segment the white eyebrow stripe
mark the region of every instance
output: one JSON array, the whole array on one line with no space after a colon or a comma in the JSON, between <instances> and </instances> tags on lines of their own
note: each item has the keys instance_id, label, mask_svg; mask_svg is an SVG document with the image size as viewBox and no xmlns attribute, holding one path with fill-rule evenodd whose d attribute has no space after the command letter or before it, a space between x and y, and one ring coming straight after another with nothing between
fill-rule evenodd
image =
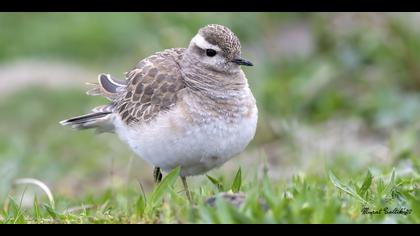
<instances>
[{"instance_id":1,"label":"white eyebrow stripe","mask_svg":"<svg viewBox=\"0 0 420 236\"><path fill-rule=\"evenodd\" d=\"M217 51L221 51L221 49L216 45L211 44L206 40L199 34L197 34L192 40L193 43L196 43L194 44L202 49L212 49Z\"/></svg>"}]
</instances>

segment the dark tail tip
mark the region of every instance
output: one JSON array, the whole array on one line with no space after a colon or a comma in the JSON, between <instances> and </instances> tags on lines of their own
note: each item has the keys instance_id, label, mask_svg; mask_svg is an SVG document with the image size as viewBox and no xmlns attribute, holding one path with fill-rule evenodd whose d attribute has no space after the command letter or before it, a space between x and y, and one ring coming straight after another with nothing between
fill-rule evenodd
<instances>
[{"instance_id":1,"label":"dark tail tip","mask_svg":"<svg viewBox=\"0 0 420 236\"><path fill-rule=\"evenodd\" d=\"M96 113L92 113L80 116L75 117L65 120L59 122L60 124L64 126L71 125L80 125L85 123L94 121L99 118L105 117L107 115L111 113L112 112L98 112Z\"/></svg>"}]
</instances>

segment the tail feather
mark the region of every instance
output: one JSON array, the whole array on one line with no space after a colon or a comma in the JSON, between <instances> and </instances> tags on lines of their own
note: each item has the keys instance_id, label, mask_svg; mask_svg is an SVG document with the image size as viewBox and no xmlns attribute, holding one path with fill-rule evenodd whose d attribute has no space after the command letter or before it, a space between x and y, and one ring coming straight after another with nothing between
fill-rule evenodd
<instances>
[{"instance_id":1,"label":"tail feather","mask_svg":"<svg viewBox=\"0 0 420 236\"><path fill-rule=\"evenodd\" d=\"M106 104L108 105L99 106L93 109L91 113L64 120L59 123L64 126L70 126L76 129L86 129L95 128L97 133L108 132L114 132L113 118L112 114L113 106L112 104ZM95 96L100 95L105 97L112 101L116 99L119 95L119 92L127 86L127 80L118 80L113 78L108 74L99 74L98 77L98 83L88 83L89 85L93 85L93 88L86 92L88 95Z\"/></svg>"},{"instance_id":2,"label":"tail feather","mask_svg":"<svg viewBox=\"0 0 420 236\"><path fill-rule=\"evenodd\" d=\"M86 92L88 95L95 96L100 95L105 97L112 101L113 100L118 96L118 91L119 93L120 89L125 88L127 84L127 80L118 80L113 78L108 74L102 74L98 75L98 83L88 83L89 85L93 85L94 87Z\"/></svg>"},{"instance_id":3,"label":"tail feather","mask_svg":"<svg viewBox=\"0 0 420 236\"><path fill-rule=\"evenodd\" d=\"M94 113L90 113L88 114L75 117L65 120L64 120L59 123L64 126L70 126L73 128L81 130L81 129L85 129L96 128L97 133L108 132L112 132L114 131L114 127L112 123L111 116L112 112L98 112Z\"/></svg>"}]
</instances>

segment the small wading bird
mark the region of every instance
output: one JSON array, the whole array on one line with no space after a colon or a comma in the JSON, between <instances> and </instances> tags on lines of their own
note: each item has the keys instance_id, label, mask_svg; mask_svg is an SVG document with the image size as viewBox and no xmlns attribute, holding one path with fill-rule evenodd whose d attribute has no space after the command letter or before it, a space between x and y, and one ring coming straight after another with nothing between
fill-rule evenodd
<instances>
[{"instance_id":1,"label":"small wading bird","mask_svg":"<svg viewBox=\"0 0 420 236\"><path fill-rule=\"evenodd\" d=\"M154 166L154 178L157 183L162 179L161 169L166 172L180 166L180 175L188 198L191 202L191 195L187 187L186 177L205 173L211 169L219 167L236 155L243 151L255 134L257 122L257 109L255 101L240 65L252 66L252 63L242 58L240 42L231 30L224 26L212 24L201 28L189 44L188 48L174 48L159 52L142 60L130 71L125 74L126 80L118 80L107 74L99 74L97 84L86 94L104 96L110 100L109 104L94 108L91 113L59 122L77 129L87 129L94 128L98 133L107 132L116 133L138 155Z\"/></svg>"}]
</instances>

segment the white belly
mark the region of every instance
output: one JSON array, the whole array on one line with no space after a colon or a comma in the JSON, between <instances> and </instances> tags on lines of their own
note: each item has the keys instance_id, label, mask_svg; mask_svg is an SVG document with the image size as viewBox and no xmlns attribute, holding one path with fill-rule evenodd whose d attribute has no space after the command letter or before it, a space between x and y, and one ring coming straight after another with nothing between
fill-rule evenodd
<instances>
[{"instance_id":1,"label":"white belly","mask_svg":"<svg viewBox=\"0 0 420 236\"><path fill-rule=\"evenodd\" d=\"M155 120L148 124L130 128L124 125L117 119L115 123L116 131L123 140L127 142L134 152L152 165L160 167L166 172L178 166L181 166L181 175L186 176L202 174L212 169L220 166L233 157L243 151L253 138L255 134L257 122L257 108L253 107L252 112L247 116L233 123L228 123L224 120L220 119L210 119L203 125L198 126L187 122L182 114L181 109L176 108L168 113L158 116Z\"/></svg>"}]
</instances>

